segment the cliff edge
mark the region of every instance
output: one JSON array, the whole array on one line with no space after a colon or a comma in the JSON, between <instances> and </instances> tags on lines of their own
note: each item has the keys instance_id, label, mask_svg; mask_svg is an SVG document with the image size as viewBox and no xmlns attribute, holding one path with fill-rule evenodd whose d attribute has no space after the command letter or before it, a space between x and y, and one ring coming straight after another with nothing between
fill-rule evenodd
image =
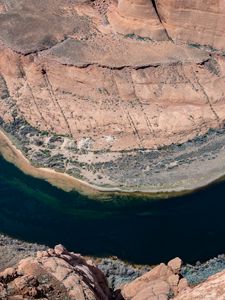
<instances>
[{"instance_id":1,"label":"cliff edge","mask_svg":"<svg viewBox=\"0 0 225 300\"><path fill-rule=\"evenodd\" d=\"M58 245L53 249L49 249L38 251L36 255L19 260L18 263L1 271L0 274L0 299L5 300L35 299L50 300L114 300L166 300L173 299L180 300L225 299L225 288L224 284L225 276L225 272L222 271L211 276L206 280L195 286L190 287L186 279L181 274L182 261L178 257L170 261L166 264L162 263L129 283L121 285L115 289L109 288L107 280L110 274L113 274L113 270L107 270L107 278L96 265L93 260L84 258L79 254L67 251L62 245Z\"/></svg>"}]
</instances>

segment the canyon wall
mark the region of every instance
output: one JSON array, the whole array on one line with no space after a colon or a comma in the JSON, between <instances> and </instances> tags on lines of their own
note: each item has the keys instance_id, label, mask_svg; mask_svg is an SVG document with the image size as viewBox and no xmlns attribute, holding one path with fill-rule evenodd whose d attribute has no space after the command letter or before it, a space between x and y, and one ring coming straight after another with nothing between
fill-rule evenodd
<instances>
[{"instance_id":1,"label":"canyon wall","mask_svg":"<svg viewBox=\"0 0 225 300\"><path fill-rule=\"evenodd\" d=\"M224 21L225 13L225 2L222 0L197 0L199 1L191 0L187 1L173 0L156 0L157 11L158 11L161 21L168 34L174 42L184 42L190 44L200 45L219 50L225 50L225 25Z\"/></svg>"},{"instance_id":2,"label":"canyon wall","mask_svg":"<svg viewBox=\"0 0 225 300\"><path fill-rule=\"evenodd\" d=\"M39 1L38 5L25 0L15 1L4 1L0 0L0 127L10 136L31 162L37 166L50 167L72 175L97 186L134 188L139 190L144 186L146 190L151 182L161 182L158 170L152 170L148 151L160 151L151 153L151 157L162 154L161 148L182 144L205 135L212 129L216 130L224 127L225 117L225 59L222 51L224 47L224 1L217 0L205 1L149 1L145 0L93 1L48 1ZM173 158L164 160L162 171L171 169L171 161L175 162L176 167L183 163ZM136 166L134 172L125 171L127 164L123 159L127 159ZM173 187L186 178L184 173L178 181L172 174L166 178L174 178ZM143 151L145 159L139 159L139 150ZM121 179L115 166L120 167ZM175 152L171 148L168 152L173 156ZM206 173L210 173L211 167L209 165ZM204 161L203 156L196 161ZM129 177L131 182L125 182Z\"/></svg>"},{"instance_id":3,"label":"canyon wall","mask_svg":"<svg viewBox=\"0 0 225 300\"><path fill-rule=\"evenodd\" d=\"M225 4L223 0L201 0L197 1L193 0L188 1L172 0L150 0L139 0L135 1L129 0L119 0L118 3L111 7L108 13L109 20L115 30L120 33L125 34L135 34L158 41L171 39L176 43L183 43L192 44L198 46L200 45L219 50L225 50L225 45L224 41L225 35L225 26L224 22L225 12Z\"/></svg>"}]
</instances>

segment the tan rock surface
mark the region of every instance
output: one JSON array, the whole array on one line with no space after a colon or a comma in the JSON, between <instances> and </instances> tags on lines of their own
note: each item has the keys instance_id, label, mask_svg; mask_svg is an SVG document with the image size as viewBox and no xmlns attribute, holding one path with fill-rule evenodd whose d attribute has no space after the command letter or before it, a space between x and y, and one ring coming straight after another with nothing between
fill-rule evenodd
<instances>
[{"instance_id":1,"label":"tan rock surface","mask_svg":"<svg viewBox=\"0 0 225 300\"><path fill-rule=\"evenodd\" d=\"M152 2L148 0L139 0L135 1L131 0L118 0L118 7L114 4L110 7L107 15L110 23L113 29L117 32L125 35L132 34L138 35L138 36L150 38L150 39L159 41L168 39L166 32L161 23L158 17Z\"/></svg>"},{"instance_id":2,"label":"tan rock surface","mask_svg":"<svg viewBox=\"0 0 225 300\"><path fill-rule=\"evenodd\" d=\"M9 269L9 270L17 264L21 259L32 256L38 251L41 250L43 251L46 247L43 245L34 244L10 238L10 237L0 234L0 272L4 271L5 269Z\"/></svg>"},{"instance_id":3,"label":"tan rock surface","mask_svg":"<svg viewBox=\"0 0 225 300\"><path fill-rule=\"evenodd\" d=\"M225 2L222 0L197 0L199 1L191 0L187 1L173 0L156 0L159 15L163 25L166 29L170 37L176 42L183 42L191 44L203 45L217 49L225 50L225 25L224 21L225 13Z\"/></svg>"},{"instance_id":4,"label":"tan rock surface","mask_svg":"<svg viewBox=\"0 0 225 300\"><path fill-rule=\"evenodd\" d=\"M177 274L178 272L179 274L182 264L182 260L178 257L175 258L168 262L168 267L170 267L173 271L173 272Z\"/></svg>"},{"instance_id":5,"label":"tan rock surface","mask_svg":"<svg viewBox=\"0 0 225 300\"><path fill-rule=\"evenodd\" d=\"M188 286L186 279L182 278L177 272L177 266L178 258L174 259L176 260L171 261L166 265L162 263L154 268L150 271L128 284L123 287L121 293L125 300L138 300L159 299L166 300L177 295L177 294ZM174 267L176 265L176 269L174 272Z\"/></svg>"},{"instance_id":6,"label":"tan rock surface","mask_svg":"<svg viewBox=\"0 0 225 300\"><path fill-rule=\"evenodd\" d=\"M113 299L118 300L167 300L171 299L182 300L225 300L225 271L217 273L201 283L193 287L188 286L187 280L181 276L178 270L181 266L181 260L177 257L166 264L162 263L153 268L148 272L134 280L126 284L121 286L119 290L113 291L108 288L106 278L90 258L86 260L79 254L68 252L62 245L58 245L53 249L47 249L43 251L38 251L36 256L28 257L21 260L11 267L5 269L0 272L0 300L28 299L57 300L109 300ZM107 272L109 277L111 269L110 268Z\"/></svg>"},{"instance_id":7,"label":"tan rock surface","mask_svg":"<svg viewBox=\"0 0 225 300\"><path fill-rule=\"evenodd\" d=\"M86 262L84 258L79 255L67 251L62 245L59 245L54 248L47 251L38 252L36 258L30 257L24 259L19 262L18 267L13 268L9 268L0 273L0 299L4 300L7 299L45 299L54 300L59 299L63 300L67 299L76 300L109 300L111 295L104 276L94 265Z\"/></svg>"},{"instance_id":8,"label":"tan rock surface","mask_svg":"<svg viewBox=\"0 0 225 300\"><path fill-rule=\"evenodd\" d=\"M186 279L181 277L177 272L177 268L180 267L180 259L176 258L167 263L169 265L162 264L158 265L149 272L140 277L126 285L122 289L122 294L125 300L155 300L159 299L166 300L170 299L183 300L225 300L225 271L223 271L211 276L206 280L194 287L189 287Z\"/></svg>"},{"instance_id":9,"label":"tan rock surface","mask_svg":"<svg viewBox=\"0 0 225 300\"><path fill-rule=\"evenodd\" d=\"M216 300L224 300L225 298L225 271L221 272L209 277L206 281L200 284L193 288L187 288L185 289L176 297L173 299L180 300Z\"/></svg>"}]
</instances>

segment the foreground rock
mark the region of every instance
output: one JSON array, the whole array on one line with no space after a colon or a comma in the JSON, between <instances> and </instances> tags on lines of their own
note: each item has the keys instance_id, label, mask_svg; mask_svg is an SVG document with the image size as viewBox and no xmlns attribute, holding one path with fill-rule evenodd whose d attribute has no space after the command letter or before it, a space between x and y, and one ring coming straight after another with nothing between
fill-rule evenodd
<instances>
[{"instance_id":1,"label":"foreground rock","mask_svg":"<svg viewBox=\"0 0 225 300\"><path fill-rule=\"evenodd\" d=\"M182 262L178 257L168 263L168 265L163 264L163 263L154 268L153 269L137 279L123 287L121 293L125 300L129 300L133 299L134 300L156 299L165 300L169 299L177 295L177 294L188 286L186 279L181 277L179 274Z\"/></svg>"},{"instance_id":2,"label":"foreground rock","mask_svg":"<svg viewBox=\"0 0 225 300\"><path fill-rule=\"evenodd\" d=\"M111 298L111 294L104 276L102 272L93 265L91 261L87 262L79 254L69 253L63 246L59 245L54 248L47 251L39 251L36 258L31 257L21 260L16 268L8 268L0 273L0 299L47 299L54 300L59 299L63 300L67 299L82 300L107 300Z\"/></svg>"},{"instance_id":3,"label":"foreground rock","mask_svg":"<svg viewBox=\"0 0 225 300\"><path fill-rule=\"evenodd\" d=\"M225 299L225 271L216 274L210 277L204 282L200 284L193 288L188 288L184 290L174 299L178 300L200 300L207 299L212 300L216 299L217 300L221 300Z\"/></svg>"},{"instance_id":4,"label":"foreground rock","mask_svg":"<svg viewBox=\"0 0 225 300\"><path fill-rule=\"evenodd\" d=\"M182 300L200 300L207 299L212 300L216 299L221 300L225 299L225 271L212 275L206 280L195 286L189 286L187 280L181 275L182 271L182 261L178 257L170 261L166 264L162 263L148 271L134 280L134 269L118 260L117 262L106 258L98 263L99 267L104 271L105 275L96 266L92 260L83 258L80 254L69 252L61 245L57 245L54 249L47 249L43 251L38 251L34 256L26 257L27 253L24 253L25 258L5 269L0 272L0 300L20 300L24 299L29 300L35 299L50 300L113 300L167 300L171 299ZM216 258L202 265L203 271L210 264L215 263ZM107 278L111 286L111 288L108 287Z\"/></svg>"}]
</instances>

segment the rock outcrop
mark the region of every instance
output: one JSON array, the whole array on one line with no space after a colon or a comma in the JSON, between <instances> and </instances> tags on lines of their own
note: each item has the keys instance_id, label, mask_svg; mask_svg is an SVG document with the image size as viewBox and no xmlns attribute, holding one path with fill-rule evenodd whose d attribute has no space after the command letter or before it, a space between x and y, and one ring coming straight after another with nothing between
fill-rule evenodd
<instances>
[{"instance_id":1,"label":"rock outcrop","mask_svg":"<svg viewBox=\"0 0 225 300\"><path fill-rule=\"evenodd\" d=\"M122 288L122 294L125 300L157 300L155 299L162 300L174 299L179 300L205 300L207 299L212 300L216 299L221 300L225 299L225 271L223 271L211 276L205 281L193 287L189 287L187 282L185 278L181 278L179 274L181 265L181 260L177 258L167 263L169 265L161 264L142 276L130 283L126 285Z\"/></svg>"},{"instance_id":2,"label":"rock outcrop","mask_svg":"<svg viewBox=\"0 0 225 300\"><path fill-rule=\"evenodd\" d=\"M123 287L121 293L125 300L140 300L155 299L166 300L174 297L175 296L188 286L186 279L181 277L179 274L182 262L179 258L175 258L175 259L169 262L168 265L162 263L145 274L128 284Z\"/></svg>"},{"instance_id":3,"label":"rock outcrop","mask_svg":"<svg viewBox=\"0 0 225 300\"><path fill-rule=\"evenodd\" d=\"M85 261L85 259L79 255L67 251L62 245L58 245L54 249L50 249L46 251L39 251L36 258L30 257L24 259L19 262L18 267L12 267L6 269L0 273L0 299L4 300L9 299L45 299L54 300L59 299L63 300L67 299L76 300L107 300L111 299L111 293L107 285L106 279L101 271L95 267L92 261Z\"/></svg>"},{"instance_id":4,"label":"rock outcrop","mask_svg":"<svg viewBox=\"0 0 225 300\"><path fill-rule=\"evenodd\" d=\"M201 300L206 299L213 300L215 299L220 300L224 300L225 298L225 271L216 274L210 277L204 282L192 288L187 288L185 289L176 297L173 299L180 300Z\"/></svg>"},{"instance_id":5,"label":"rock outcrop","mask_svg":"<svg viewBox=\"0 0 225 300\"><path fill-rule=\"evenodd\" d=\"M24 253L25 258L10 266L0 272L0 300L20 300L25 299L30 300L34 299L51 300L113 300L167 300L171 299L182 300L203 300L207 299L212 300L216 299L221 300L225 299L225 271L220 272L213 275L199 284L191 287L182 275L182 261L178 257L169 261L167 265L163 263L153 268L134 280L122 277L125 275L120 274L121 279L116 283L117 287L112 285L109 290L107 279L111 281L111 276L115 276L115 264L110 268L108 264L111 259L107 259L107 263L104 268L104 261L101 262L101 269L104 269L105 276L90 258L86 259L79 254L68 252L62 245L58 245L53 249L47 249L43 251L38 251L34 256L26 257L27 253ZM117 264L122 263L118 259ZM126 268L123 264L121 267ZM131 271L130 266L127 267ZM124 284L128 279L128 283Z\"/></svg>"},{"instance_id":6,"label":"rock outcrop","mask_svg":"<svg viewBox=\"0 0 225 300\"><path fill-rule=\"evenodd\" d=\"M171 0L135 0L119 0L118 3L111 5L108 14L108 19L114 30L123 34L132 34L158 41L171 39L176 43L182 43L193 44L196 46L205 46L212 49L225 50L224 42L225 36L225 27L224 23L225 11L225 4L223 0L201 0L197 1L193 0L189 1Z\"/></svg>"},{"instance_id":7,"label":"rock outcrop","mask_svg":"<svg viewBox=\"0 0 225 300\"><path fill-rule=\"evenodd\" d=\"M109 10L107 15L110 23L114 30L119 33L126 35L136 35L144 38L148 38L152 40L161 41L169 39L166 32L158 17L157 13L154 7L152 2L148 0L140 0L136 1L130 0L118 0L118 6L112 5Z\"/></svg>"}]
</instances>

